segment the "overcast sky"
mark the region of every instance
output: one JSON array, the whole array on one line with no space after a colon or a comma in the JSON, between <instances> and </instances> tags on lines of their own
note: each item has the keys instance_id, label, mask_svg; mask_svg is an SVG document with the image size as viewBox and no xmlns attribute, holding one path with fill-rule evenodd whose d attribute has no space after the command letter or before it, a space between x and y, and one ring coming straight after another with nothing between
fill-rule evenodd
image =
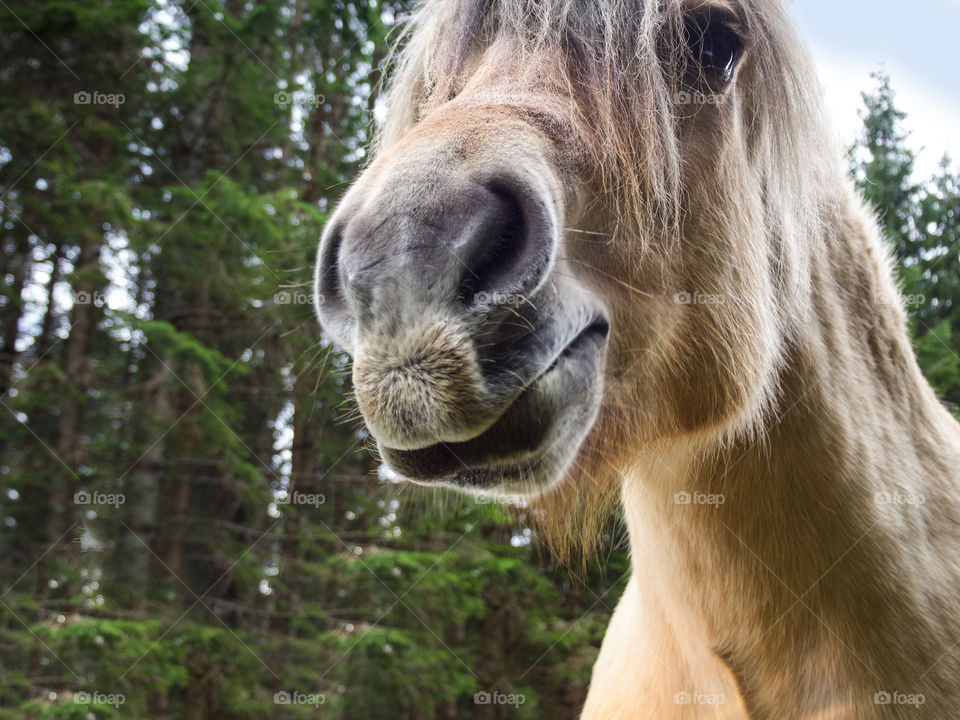
<instances>
[{"instance_id":1,"label":"overcast sky","mask_svg":"<svg viewBox=\"0 0 960 720\"><path fill-rule=\"evenodd\" d=\"M862 107L860 92L875 86L869 73L882 67L889 73L900 109L908 113L906 125L911 132L910 147L918 153L917 173L920 178L933 174L944 152L950 152L955 167L960 166L960 73L957 68L960 57L960 0L913 0L905 3L886 0L792 0L792 11L802 35L814 55L825 92L827 105L844 144L850 144L861 124L856 112Z\"/></svg>"}]
</instances>

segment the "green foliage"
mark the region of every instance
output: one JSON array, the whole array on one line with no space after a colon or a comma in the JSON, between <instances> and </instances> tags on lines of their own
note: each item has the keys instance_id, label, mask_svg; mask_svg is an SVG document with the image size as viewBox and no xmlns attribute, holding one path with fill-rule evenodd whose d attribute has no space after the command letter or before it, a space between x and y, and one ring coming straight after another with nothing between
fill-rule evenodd
<instances>
[{"instance_id":1,"label":"green foliage","mask_svg":"<svg viewBox=\"0 0 960 720\"><path fill-rule=\"evenodd\" d=\"M366 435L349 413L349 360L319 334L310 295L312 258L327 214L364 157L378 71L392 23L407 4L332 0L69 2L43 0L0 5L4 41L0 46L0 259L0 578L0 718L332 718L575 717L627 560L615 552L610 571L583 578L549 565L523 513L458 497L411 494L375 478ZM474 692L522 694L517 706L475 706Z\"/></svg>"},{"instance_id":2,"label":"green foliage","mask_svg":"<svg viewBox=\"0 0 960 720\"><path fill-rule=\"evenodd\" d=\"M862 115L864 130L854 149L855 165L854 174L863 195L877 212L901 262L907 258L913 248L916 214L916 199L918 188L913 183L912 176L915 160L914 154L906 145L907 136L901 125L906 115L896 108L894 95L888 75L876 72L871 75L879 84L875 92L862 94L866 110Z\"/></svg>"},{"instance_id":3,"label":"green foliage","mask_svg":"<svg viewBox=\"0 0 960 720\"><path fill-rule=\"evenodd\" d=\"M960 404L960 314L955 311L960 301L960 176L951 166L949 158L943 158L938 175L920 184L914 181L914 153L906 146L907 135L903 128L905 114L897 108L889 77L875 72L876 90L864 94L863 133L851 151L854 178L867 200L877 212L896 258L901 288L907 301L915 347L921 368L936 391L956 411Z\"/></svg>"},{"instance_id":4,"label":"green foliage","mask_svg":"<svg viewBox=\"0 0 960 720\"><path fill-rule=\"evenodd\" d=\"M350 414L350 361L317 330L310 292L312 259L327 213L363 158L376 77L392 21L406 4L305 0L165 2L15 2L0 7L5 39L0 49L0 213L4 237L0 252L0 578L0 719L20 718L394 718L576 718L604 629L628 571L628 558L608 537L605 561L584 575L552 564L523 511L445 494L412 492L376 478L365 433ZM925 298L910 305L918 355L933 384L949 401L960 402L958 264L960 181L947 163L934 181L914 185L912 163L888 81L867 98L864 138L854 151L856 177L889 228L906 294ZM516 706L476 705L478 691L523 696ZM77 92L124 95L124 102L77 102Z\"/></svg>"}]
</instances>

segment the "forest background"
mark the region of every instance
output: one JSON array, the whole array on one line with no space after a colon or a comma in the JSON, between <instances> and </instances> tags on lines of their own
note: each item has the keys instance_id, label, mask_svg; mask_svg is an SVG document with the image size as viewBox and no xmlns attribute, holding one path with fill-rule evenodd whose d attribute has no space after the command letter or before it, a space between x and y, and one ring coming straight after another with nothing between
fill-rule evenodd
<instances>
[{"instance_id":1,"label":"forest background","mask_svg":"<svg viewBox=\"0 0 960 720\"><path fill-rule=\"evenodd\" d=\"M348 358L324 342L310 304L311 264L327 213L365 159L381 62L408 3L335 0L32 0L0 4L0 718L254 719L315 717L381 720L577 718L600 641L629 569L623 535L613 519L597 560L585 568L557 563L528 526L527 512L488 501L408 489L378 471L362 426L350 412ZM946 157L937 176L918 181L889 79L880 74L864 97L864 128L850 155L851 172L882 219L897 261L921 366L942 398L956 412L960 398L960 175Z\"/></svg>"}]
</instances>

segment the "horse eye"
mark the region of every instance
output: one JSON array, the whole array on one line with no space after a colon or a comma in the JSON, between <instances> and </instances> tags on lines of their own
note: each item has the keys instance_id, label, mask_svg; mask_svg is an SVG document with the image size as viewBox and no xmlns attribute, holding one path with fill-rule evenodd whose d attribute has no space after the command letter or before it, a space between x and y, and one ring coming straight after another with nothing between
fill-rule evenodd
<instances>
[{"instance_id":1,"label":"horse eye","mask_svg":"<svg viewBox=\"0 0 960 720\"><path fill-rule=\"evenodd\" d=\"M702 72L706 72L724 82L731 80L742 50L742 42L736 32L722 22L711 21L709 17L703 17L688 20L686 24L686 40L690 55Z\"/></svg>"}]
</instances>

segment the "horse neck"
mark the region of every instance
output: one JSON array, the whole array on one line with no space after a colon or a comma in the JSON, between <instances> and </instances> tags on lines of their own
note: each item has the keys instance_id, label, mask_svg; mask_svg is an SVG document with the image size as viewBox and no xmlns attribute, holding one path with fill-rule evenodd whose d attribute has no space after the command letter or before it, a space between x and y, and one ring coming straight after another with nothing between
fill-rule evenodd
<instances>
[{"instance_id":1,"label":"horse neck","mask_svg":"<svg viewBox=\"0 0 960 720\"><path fill-rule=\"evenodd\" d=\"M624 483L623 497L637 579L646 587L647 601L666 607L677 625L697 626L711 649L752 675L796 660L810 670L809 689L796 681L797 696L814 689L830 665L867 676L883 672L889 682L911 681L908 665L879 667L877 658L897 656L897 644L866 630L865 620L881 628L923 623L918 589L929 583L915 557L949 535L955 540L960 518L960 428L942 407L917 367L894 286L871 221L853 199L848 201L809 266L809 294L802 298L785 348L774 399L752 434L676 439L643 451ZM915 650L934 664L940 647Z\"/></svg>"}]
</instances>

